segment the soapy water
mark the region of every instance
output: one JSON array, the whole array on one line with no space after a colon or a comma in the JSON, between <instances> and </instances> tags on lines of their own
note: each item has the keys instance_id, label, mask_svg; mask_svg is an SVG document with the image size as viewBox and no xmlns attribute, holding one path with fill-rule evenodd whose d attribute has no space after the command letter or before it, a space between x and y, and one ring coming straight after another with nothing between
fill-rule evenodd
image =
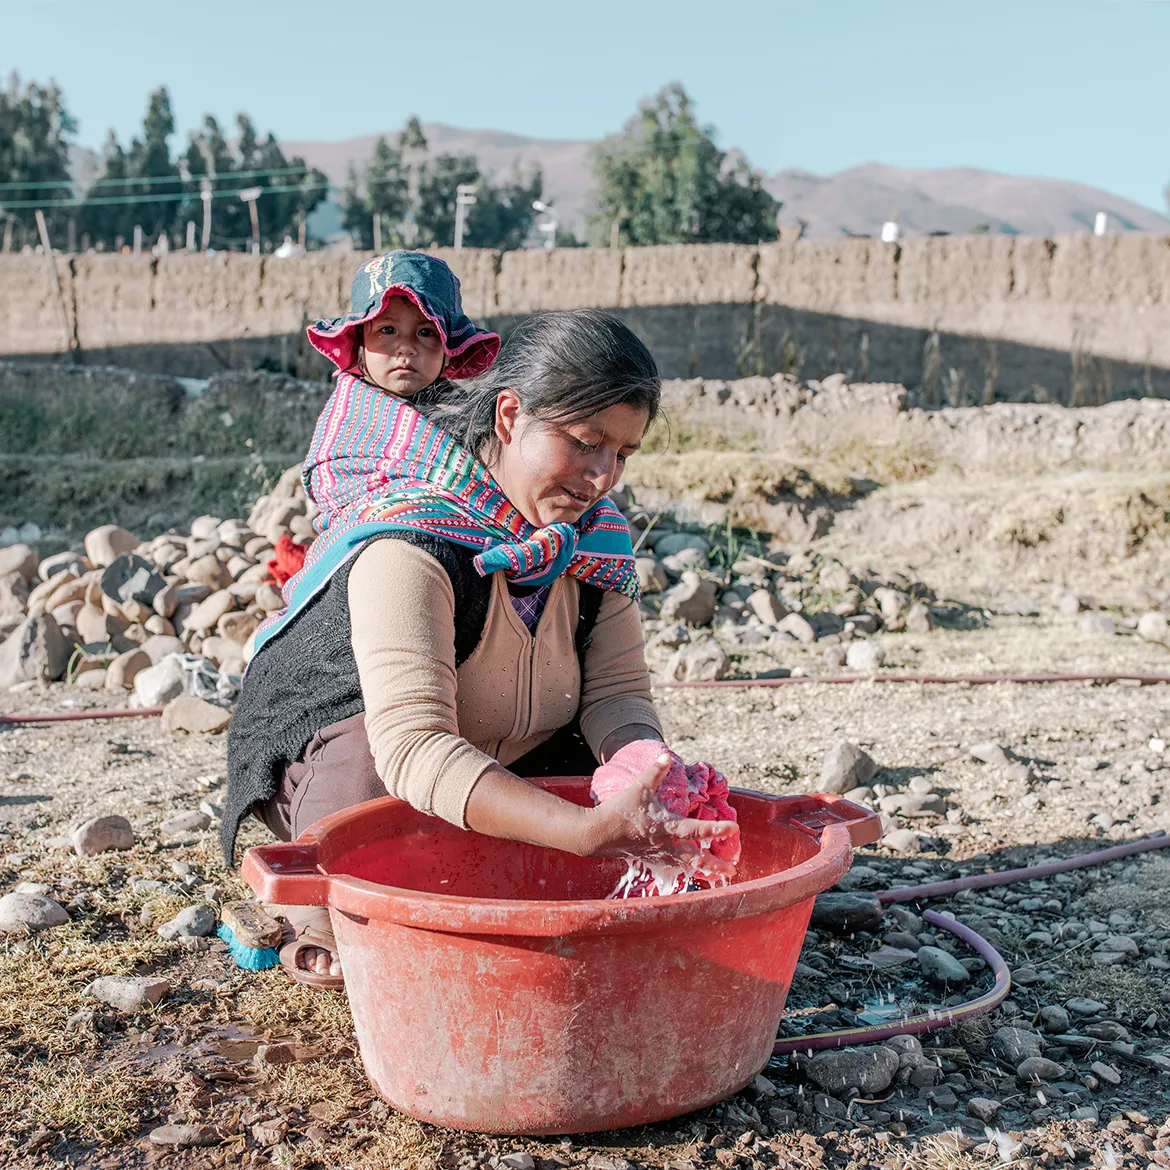
<instances>
[{"instance_id":1,"label":"soapy water","mask_svg":"<svg viewBox=\"0 0 1170 1170\"><path fill-rule=\"evenodd\" d=\"M606 899L611 900L670 895L724 887L732 880L727 874L706 869L701 855L690 867L667 863L651 862L641 859L627 859L627 869Z\"/></svg>"}]
</instances>

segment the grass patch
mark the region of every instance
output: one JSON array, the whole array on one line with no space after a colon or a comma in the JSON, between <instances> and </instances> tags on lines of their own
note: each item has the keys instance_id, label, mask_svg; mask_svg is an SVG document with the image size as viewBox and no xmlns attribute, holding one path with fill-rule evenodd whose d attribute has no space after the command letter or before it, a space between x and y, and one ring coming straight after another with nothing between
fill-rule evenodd
<instances>
[{"instance_id":1,"label":"grass patch","mask_svg":"<svg viewBox=\"0 0 1170 1170\"><path fill-rule=\"evenodd\" d=\"M19 1077L20 1091L5 1093L0 1108L0 1120L9 1128L34 1129L41 1127L91 1140L108 1141L127 1136L140 1128L139 1111L152 1086L149 1078L106 1066L97 1071L89 1071L78 1057L51 1063L40 1061L22 1063L19 1069L4 1069L6 1079Z\"/></svg>"}]
</instances>

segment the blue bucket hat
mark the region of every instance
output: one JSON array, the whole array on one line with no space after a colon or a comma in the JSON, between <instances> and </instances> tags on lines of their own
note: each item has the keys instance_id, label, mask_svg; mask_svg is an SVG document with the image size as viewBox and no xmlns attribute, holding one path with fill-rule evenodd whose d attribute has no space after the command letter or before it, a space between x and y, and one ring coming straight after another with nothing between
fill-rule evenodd
<instances>
[{"instance_id":1,"label":"blue bucket hat","mask_svg":"<svg viewBox=\"0 0 1170 1170\"><path fill-rule=\"evenodd\" d=\"M482 373L493 364L502 343L497 333L478 328L463 312L459 280L443 260L420 251L394 250L375 257L359 267L351 286L351 312L343 317L315 322L307 331L311 344L343 372L356 366L360 341L359 327L379 315L394 295L410 299L439 332L447 359L444 376L453 379L466 379Z\"/></svg>"}]
</instances>

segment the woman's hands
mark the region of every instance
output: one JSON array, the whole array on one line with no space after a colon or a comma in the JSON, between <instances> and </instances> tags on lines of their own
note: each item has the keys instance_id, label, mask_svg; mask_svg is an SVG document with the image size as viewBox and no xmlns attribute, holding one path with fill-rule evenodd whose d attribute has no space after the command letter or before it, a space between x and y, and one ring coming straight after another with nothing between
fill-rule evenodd
<instances>
[{"instance_id":1,"label":"woman's hands","mask_svg":"<svg viewBox=\"0 0 1170 1170\"><path fill-rule=\"evenodd\" d=\"M670 812L657 797L658 789L670 771L673 759L665 750L630 786L591 809L578 852L584 856L637 858L649 862L671 863L685 867L702 853L699 843L734 836L738 830L737 823L727 820L703 820L678 816ZM736 867L730 862L708 854L704 858L704 868L711 873L733 875Z\"/></svg>"}]
</instances>

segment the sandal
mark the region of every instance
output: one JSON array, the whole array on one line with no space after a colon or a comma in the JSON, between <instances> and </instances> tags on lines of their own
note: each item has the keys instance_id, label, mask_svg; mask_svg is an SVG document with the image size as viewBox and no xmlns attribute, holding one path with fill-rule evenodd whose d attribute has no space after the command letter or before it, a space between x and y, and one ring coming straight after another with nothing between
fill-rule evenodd
<instances>
[{"instance_id":1,"label":"sandal","mask_svg":"<svg viewBox=\"0 0 1170 1170\"><path fill-rule=\"evenodd\" d=\"M297 983L323 990L338 990L344 988L344 976L318 973L300 965L299 958L303 951L310 949L323 950L336 958L337 944L325 911L315 908L316 912L304 915L303 908L296 908L292 916L287 912L293 908L278 908L285 920L282 945L279 950L279 962L289 976Z\"/></svg>"}]
</instances>

